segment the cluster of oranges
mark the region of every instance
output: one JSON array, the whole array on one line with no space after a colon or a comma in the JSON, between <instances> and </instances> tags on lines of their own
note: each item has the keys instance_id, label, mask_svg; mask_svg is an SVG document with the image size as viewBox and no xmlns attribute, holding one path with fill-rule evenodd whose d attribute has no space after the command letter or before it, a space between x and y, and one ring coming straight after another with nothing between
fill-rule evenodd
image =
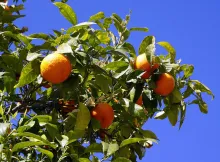
<instances>
[{"instance_id":1,"label":"cluster of oranges","mask_svg":"<svg viewBox=\"0 0 220 162\"><path fill-rule=\"evenodd\" d=\"M69 60L65 55L57 53L53 53L55 54L50 54L45 57L42 61L40 67L41 74L44 80L48 81L51 84L58 84L63 82L67 80L71 73L71 68L72 70L71 64ZM91 116L97 120L100 121L101 128L108 128L112 123L114 119L114 111L112 107L107 103L98 103L91 111ZM155 83L157 87L152 90L157 94L162 96L166 96L170 94L173 90L175 86L175 81L172 75L171 75L167 73L164 73L159 75L158 79ZM160 64L152 62L152 65L147 59L145 55L146 54L143 54L136 57L134 64L134 68L137 69L143 70L145 71L143 75L142 76L143 79L148 79L152 74L153 76L154 71L159 68ZM62 107L63 112L70 112L75 109L75 104L73 100L66 101L60 100L59 99L59 104L63 106ZM142 94L136 102L136 104L141 105L143 104L142 98ZM45 85L45 87L49 87L52 85Z\"/></svg>"},{"instance_id":2,"label":"cluster of oranges","mask_svg":"<svg viewBox=\"0 0 220 162\"><path fill-rule=\"evenodd\" d=\"M172 75L171 75L167 73L164 73L160 74L158 79L157 79L155 83L157 87L152 90L157 94L162 96L166 96L170 94L173 90L175 86L175 80ZM147 59L146 55L144 54L140 54L142 55L138 55L134 62L134 68L136 69L143 70L145 71L143 75L142 76L143 79L148 79L153 74L155 70L159 68L160 65L157 63L153 63L155 62L150 63Z\"/></svg>"}]
</instances>

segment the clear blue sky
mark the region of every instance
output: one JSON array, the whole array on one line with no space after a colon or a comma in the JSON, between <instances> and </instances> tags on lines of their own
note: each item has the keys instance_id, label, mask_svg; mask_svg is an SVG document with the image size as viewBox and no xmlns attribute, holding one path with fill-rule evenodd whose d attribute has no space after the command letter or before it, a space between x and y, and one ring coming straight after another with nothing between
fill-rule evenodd
<instances>
[{"instance_id":1,"label":"clear blue sky","mask_svg":"<svg viewBox=\"0 0 220 162\"><path fill-rule=\"evenodd\" d=\"M146 156L142 161L155 162L219 162L220 147L220 119L219 94L220 94L218 70L220 55L219 49L220 49L220 0L135 0L113 0L109 1L99 0L69 0L68 4L70 4L78 15L79 22L87 21L90 15L102 11L109 15L114 12L122 16L128 14L131 8L132 14L130 26L141 26L150 28L150 33L133 33L130 41L137 48L143 38L148 34L156 36L156 41L168 41L174 46L177 52L177 57L182 59L184 63L195 64L195 72L192 78L200 80L211 88L216 97L213 102L209 96L205 98L209 106L209 115L204 115L200 113L198 107L194 106L188 107L186 120L180 132L177 127L172 127L167 120L163 121L150 120L144 127L151 130L156 133L160 140L159 144L146 151ZM58 9L48 0L27 0L25 13L28 15L24 18L16 22L20 26L29 26L29 33L40 32L48 33L55 29L67 28L71 25L59 13Z\"/></svg>"}]
</instances>

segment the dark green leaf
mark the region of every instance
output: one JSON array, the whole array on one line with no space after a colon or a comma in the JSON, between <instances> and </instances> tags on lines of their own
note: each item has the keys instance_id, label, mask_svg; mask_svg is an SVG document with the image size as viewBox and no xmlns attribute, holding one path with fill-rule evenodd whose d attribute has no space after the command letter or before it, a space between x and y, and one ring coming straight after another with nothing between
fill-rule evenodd
<instances>
[{"instance_id":1,"label":"dark green leaf","mask_svg":"<svg viewBox=\"0 0 220 162\"><path fill-rule=\"evenodd\" d=\"M50 37L46 34L42 33L35 33L37 34L33 34L29 35L29 37L34 38L43 39L44 40L48 40L49 38Z\"/></svg>"},{"instance_id":2,"label":"dark green leaf","mask_svg":"<svg viewBox=\"0 0 220 162\"><path fill-rule=\"evenodd\" d=\"M185 119L186 112L186 108L185 104L183 105L181 105L180 108L180 123L179 128L180 130L182 126Z\"/></svg>"},{"instance_id":3,"label":"dark green leaf","mask_svg":"<svg viewBox=\"0 0 220 162\"><path fill-rule=\"evenodd\" d=\"M96 83L101 89L104 93L108 93L110 89L109 89L112 84L112 82L110 78L105 75L101 74L97 74L95 78L96 78Z\"/></svg>"},{"instance_id":4,"label":"dark green leaf","mask_svg":"<svg viewBox=\"0 0 220 162\"><path fill-rule=\"evenodd\" d=\"M155 139L158 140L157 136L151 131L149 130L140 130L140 131L143 135L145 138Z\"/></svg>"},{"instance_id":5,"label":"dark green leaf","mask_svg":"<svg viewBox=\"0 0 220 162\"><path fill-rule=\"evenodd\" d=\"M214 100L214 95L209 88L197 80L192 80L189 82L193 82L194 84L194 90L198 90L202 92L206 92L207 94L211 95Z\"/></svg>"},{"instance_id":6,"label":"dark green leaf","mask_svg":"<svg viewBox=\"0 0 220 162\"><path fill-rule=\"evenodd\" d=\"M59 9L61 13L68 21L74 25L78 24L77 23L77 17L75 13L72 8L68 5L64 3L59 2L55 2L54 5L56 5Z\"/></svg>"},{"instance_id":7,"label":"dark green leaf","mask_svg":"<svg viewBox=\"0 0 220 162\"><path fill-rule=\"evenodd\" d=\"M57 125L49 123L46 124L46 128L48 132L48 133L53 140L55 139L55 136L56 138L59 134L59 130Z\"/></svg>"},{"instance_id":8,"label":"dark green leaf","mask_svg":"<svg viewBox=\"0 0 220 162\"><path fill-rule=\"evenodd\" d=\"M182 95L180 91L176 88L172 91L171 95L172 101L172 103L180 103L182 100Z\"/></svg>"},{"instance_id":9,"label":"dark green leaf","mask_svg":"<svg viewBox=\"0 0 220 162\"><path fill-rule=\"evenodd\" d=\"M167 116L167 114L163 111L161 111L157 113L154 118L157 119L161 119L162 120L166 118Z\"/></svg>"},{"instance_id":10,"label":"dark green leaf","mask_svg":"<svg viewBox=\"0 0 220 162\"><path fill-rule=\"evenodd\" d=\"M168 110L167 115L170 122L172 126L175 126L178 120L179 111L178 108L180 106L176 105L174 106L173 104L172 107Z\"/></svg>"},{"instance_id":11,"label":"dark green leaf","mask_svg":"<svg viewBox=\"0 0 220 162\"><path fill-rule=\"evenodd\" d=\"M126 158L122 157L119 157L114 160L112 161L115 162L132 162L132 161Z\"/></svg>"},{"instance_id":12,"label":"dark green leaf","mask_svg":"<svg viewBox=\"0 0 220 162\"><path fill-rule=\"evenodd\" d=\"M92 152L90 153L97 152L102 152L103 151L102 146L102 144L101 143L97 144L99 143L94 143L92 144L86 148L85 152Z\"/></svg>"}]
</instances>

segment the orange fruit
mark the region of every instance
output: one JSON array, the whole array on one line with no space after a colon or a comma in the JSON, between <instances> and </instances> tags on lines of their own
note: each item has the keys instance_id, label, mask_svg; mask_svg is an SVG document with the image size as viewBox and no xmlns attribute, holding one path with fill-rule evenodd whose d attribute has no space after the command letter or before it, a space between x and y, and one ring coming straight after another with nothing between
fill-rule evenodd
<instances>
[{"instance_id":1,"label":"orange fruit","mask_svg":"<svg viewBox=\"0 0 220 162\"><path fill-rule=\"evenodd\" d=\"M40 67L42 77L47 81L52 83L53 84L58 84L64 82L69 76L71 72L71 64L68 58L62 54L54 53L55 54L50 54L45 57L42 61Z\"/></svg>"},{"instance_id":2,"label":"orange fruit","mask_svg":"<svg viewBox=\"0 0 220 162\"><path fill-rule=\"evenodd\" d=\"M160 64L156 63L151 66L150 62L148 62L148 61L145 54L141 54L140 56L139 54L135 60L134 64L134 68L137 69L146 71L142 76L143 79L147 79L152 75L153 71L157 69L158 67L159 69L159 65Z\"/></svg>"},{"instance_id":3,"label":"orange fruit","mask_svg":"<svg viewBox=\"0 0 220 162\"><path fill-rule=\"evenodd\" d=\"M141 106L143 105L142 95L141 94L139 98L136 102L136 104L137 104Z\"/></svg>"},{"instance_id":4,"label":"orange fruit","mask_svg":"<svg viewBox=\"0 0 220 162\"><path fill-rule=\"evenodd\" d=\"M91 116L97 120L100 121L101 128L108 128L112 123L114 119L114 112L112 107L107 103L100 103L95 106L95 107L91 112Z\"/></svg>"},{"instance_id":5,"label":"orange fruit","mask_svg":"<svg viewBox=\"0 0 220 162\"><path fill-rule=\"evenodd\" d=\"M172 75L171 75L167 73L164 73L160 75L158 79L155 83L156 84L156 88L152 90L157 94L158 94L162 96L166 96L170 94L173 90L175 86L175 80Z\"/></svg>"}]
</instances>

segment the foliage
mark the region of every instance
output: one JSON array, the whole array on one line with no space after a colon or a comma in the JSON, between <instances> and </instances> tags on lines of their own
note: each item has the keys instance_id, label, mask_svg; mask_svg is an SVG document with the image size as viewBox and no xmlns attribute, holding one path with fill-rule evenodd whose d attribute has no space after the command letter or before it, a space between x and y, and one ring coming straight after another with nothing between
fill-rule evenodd
<instances>
[{"instance_id":1,"label":"foliage","mask_svg":"<svg viewBox=\"0 0 220 162\"><path fill-rule=\"evenodd\" d=\"M23 34L28 30L25 26L20 30L13 22L17 19L25 16L19 13L24 9L23 4L11 6L9 11L4 10L6 3L1 3L0 10L0 41L0 144L0 161L52 161L56 162L73 161L85 162L89 161L98 162L97 153L102 153L101 162L108 159L114 162L123 162L135 161L144 157L147 148L152 147L152 142L157 143L158 138L152 131L141 129L148 119L158 119L163 120L168 118L172 126L178 125L180 129L186 116L187 105L197 104L202 113L208 113L207 105L202 97L203 93L214 96L207 86L196 80L191 79L194 69L194 65L182 64L176 58L176 51L169 42L156 42L154 36L146 36L141 43L137 52L132 44L127 41L131 33L137 31L145 33L149 29L137 27L130 28L126 27L130 18L130 14L124 19L114 13L109 17L102 12L92 15L87 22L78 22L76 14L72 8L65 3L59 2L54 2L54 7L57 7L61 14L73 25L69 28L61 31L55 30L51 34L39 33L28 35ZM66 81L60 84L55 84L48 88L43 88L47 82L40 76L40 63L45 56L54 52L65 54L71 60L72 68L72 73ZM101 102L107 102L113 107L115 115L114 121L108 129L100 129L100 122L90 117L90 112L94 105ZM175 88L171 94L163 97L152 92L158 75L166 72L170 74L175 78ZM133 62L138 54L145 54L149 62L155 61L161 65L149 79L142 80L143 70L133 69ZM66 100L74 100L76 109L69 113L64 112L62 106L59 102L60 99ZM156 45L161 46L167 50L167 54L157 55L155 50ZM143 105L135 104L141 94L143 98ZM42 44L34 44L33 40L43 40ZM112 32L116 29L117 33Z\"/></svg>"}]
</instances>

